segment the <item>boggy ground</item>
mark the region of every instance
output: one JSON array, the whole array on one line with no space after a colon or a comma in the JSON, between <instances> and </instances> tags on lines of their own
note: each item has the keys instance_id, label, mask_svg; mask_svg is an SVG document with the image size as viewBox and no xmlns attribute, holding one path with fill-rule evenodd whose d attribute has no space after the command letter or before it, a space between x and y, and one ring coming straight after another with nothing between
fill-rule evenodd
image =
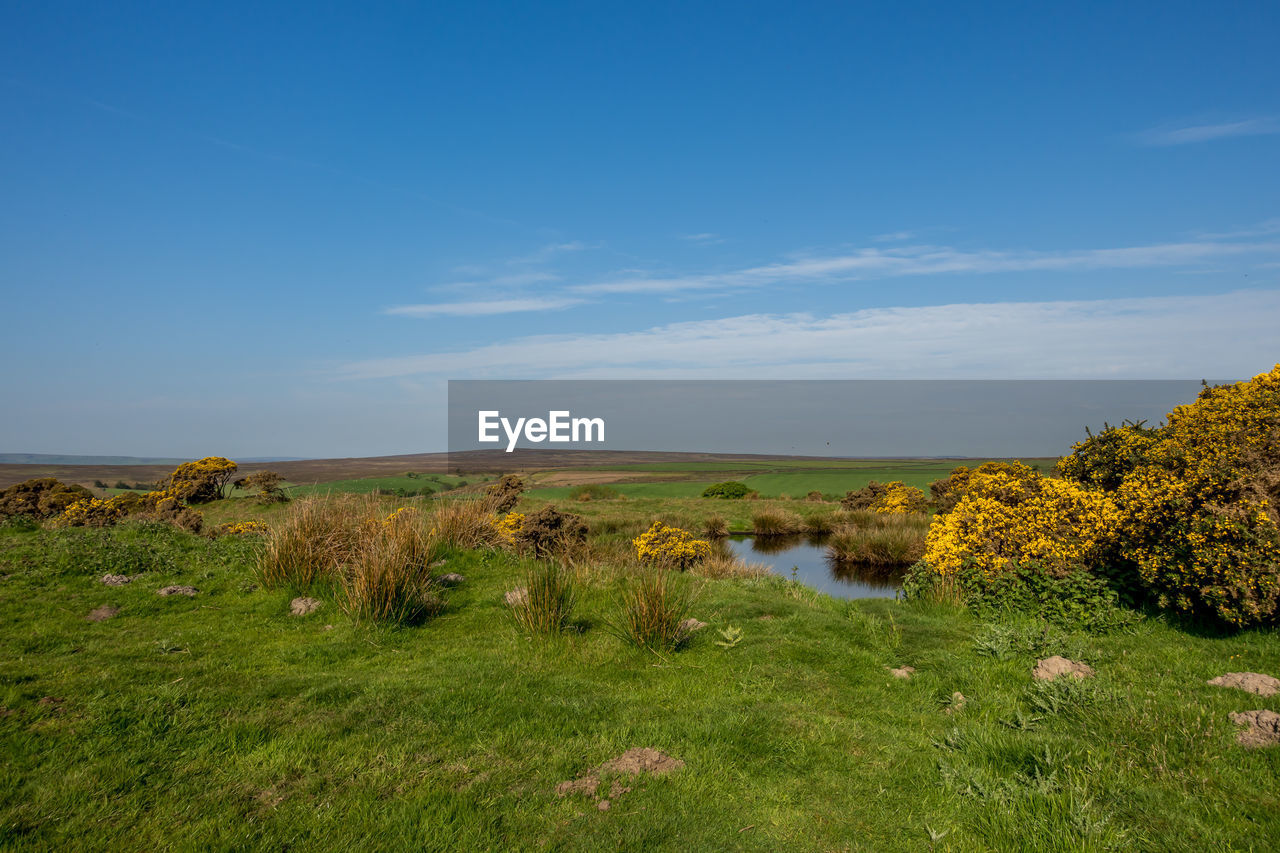
<instances>
[{"instance_id":1,"label":"boggy ground","mask_svg":"<svg viewBox=\"0 0 1280 853\"><path fill-rule=\"evenodd\" d=\"M1280 699L1205 683L1226 672L1280 673L1280 642L1272 631L1209 637L1148 618L1128 629L1097 637L1023 619L985 625L961 609L877 600L839 602L778 579L703 581L693 614L709 624L681 651L662 657L633 650L606 630L622 579L605 569L584 573L574 633L540 641L518 632L502 601L523 575L519 560L499 552L452 553L439 571L462 574L442 614L419 627L392 630L353 625L325 590L313 591L322 607L305 617L290 616L291 590L268 592L255 587L252 538L201 539L153 525L108 531L43 531L9 527L0 532L0 844L7 848L243 849L870 850L1273 850L1280 839L1280 747L1245 749L1230 712L1280 709ZM1056 654L1091 665L1094 678L1036 682L1030 674L1038 659ZM619 758L641 748L684 763L659 775L621 773ZM603 773L596 798L556 786ZM743 630L731 649L715 644L730 625ZM157 596L157 589L194 586L197 595ZM119 587L99 582L107 572L133 578ZM914 667L909 679L893 677L889 667Z\"/></svg>"}]
</instances>

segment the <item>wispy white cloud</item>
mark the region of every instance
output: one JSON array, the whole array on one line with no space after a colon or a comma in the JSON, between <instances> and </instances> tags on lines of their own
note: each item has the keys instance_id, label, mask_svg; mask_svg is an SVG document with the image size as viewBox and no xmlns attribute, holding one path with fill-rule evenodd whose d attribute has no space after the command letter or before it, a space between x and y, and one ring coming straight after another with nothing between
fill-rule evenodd
<instances>
[{"instance_id":1,"label":"wispy white cloud","mask_svg":"<svg viewBox=\"0 0 1280 853\"><path fill-rule=\"evenodd\" d=\"M700 245L713 245L723 243L724 239L718 234L710 232L704 232L692 234L680 235L680 239L686 241Z\"/></svg>"},{"instance_id":2,"label":"wispy white cloud","mask_svg":"<svg viewBox=\"0 0 1280 853\"><path fill-rule=\"evenodd\" d=\"M1150 146L1172 146L1204 142L1235 137L1265 135L1280 133L1280 123L1271 117L1259 117L1234 122L1176 126L1167 126L1149 129L1134 135L1134 139L1138 144Z\"/></svg>"},{"instance_id":3,"label":"wispy white cloud","mask_svg":"<svg viewBox=\"0 0 1280 853\"><path fill-rule=\"evenodd\" d=\"M1269 236L1280 234L1280 217L1269 219L1253 225L1241 227L1235 230L1222 232L1199 233L1198 238L1204 240L1226 240Z\"/></svg>"},{"instance_id":4,"label":"wispy white cloud","mask_svg":"<svg viewBox=\"0 0 1280 853\"><path fill-rule=\"evenodd\" d=\"M528 254L507 260L508 265L531 265L544 264L549 262L559 255L584 251L595 247L583 241L570 241L547 244Z\"/></svg>"},{"instance_id":5,"label":"wispy white cloud","mask_svg":"<svg viewBox=\"0 0 1280 853\"><path fill-rule=\"evenodd\" d=\"M527 312L558 310L584 303L583 299L570 297L528 297L481 301L406 305L389 308L384 312L391 315L427 318L442 316L483 316Z\"/></svg>"},{"instance_id":6,"label":"wispy white cloud","mask_svg":"<svg viewBox=\"0 0 1280 853\"><path fill-rule=\"evenodd\" d=\"M454 352L360 361L346 365L338 375L355 380L443 374L451 378L1104 378L1231 378L1268 370L1277 357L1277 328L1280 324L1280 291L1241 291L1228 294L1084 301L986 303L874 309L824 316L805 314L758 314L665 325L624 333L534 336Z\"/></svg>"},{"instance_id":7,"label":"wispy white cloud","mask_svg":"<svg viewBox=\"0 0 1280 853\"><path fill-rule=\"evenodd\" d=\"M712 274L675 276L626 276L569 287L572 292L583 294L658 293L755 288L782 283L865 280L891 277L965 273L976 274L1039 271L1079 271L1165 267L1193 264L1227 256L1247 254L1280 254L1280 243L1232 243L1206 240L1132 247L1046 252L979 250L966 250L933 246L908 246L885 249L867 248L832 256L807 258Z\"/></svg>"},{"instance_id":8,"label":"wispy white cloud","mask_svg":"<svg viewBox=\"0 0 1280 853\"><path fill-rule=\"evenodd\" d=\"M901 242L915 238L915 232L909 231L897 231L893 232L875 235L871 239L875 242Z\"/></svg>"}]
</instances>

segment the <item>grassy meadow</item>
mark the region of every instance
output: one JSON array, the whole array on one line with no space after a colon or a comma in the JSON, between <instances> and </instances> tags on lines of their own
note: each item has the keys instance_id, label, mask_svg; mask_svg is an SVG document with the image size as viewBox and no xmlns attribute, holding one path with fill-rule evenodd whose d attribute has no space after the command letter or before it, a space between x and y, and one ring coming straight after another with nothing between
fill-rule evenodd
<instances>
[{"instance_id":1,"label":"grassy meadow","mask_svg":"<svg viewBox=\"0 0 1280 853\"><path fill-rule=\"evenodd\" d=\"M561 631L545 636L520 625L507 599L547 565L506 549L445 547L430 554L432 575L461 574L440 589L440 606L427 617L396 627L357 618L333 584L264 586L258 567L265 540L256 535L196 536L163 524L127 522L108 528L55 528L16 522L0 527L0 806L0 847L11 849L778 850L1266 850L1280 843L1280 751L1239 747L1230 711L1280 708L1280 699L1206 685L1229 670L1280 674L1280 638L1266 629L1217 634L1152 613L1131 615L1097 631L1017 614L980 614L942 600L836 600L780 576L744 573L722 578L672 572L670 582L703 626L675 650L643 651L619 630L621 605L638 577L628 541L658 518L698 533L716 516L732 529L748 529L762 512L808 520L838 513L833 502L778 499L773 493L856 488L868 480L944 477L953 462L875 463L832 470L610 469L598 480L622 496L573 500L574 485L538 486L559 472L538 472L514 509L529 516L551 504L584 517L590 531L585 557L562 564L573 606ZM443 495L400 498L372 494L404 487L392 476L314 486L315 501L362 493L379 514L415 507L434 532L447 510L487 478L468 474L468 486L423 476L405 482L455 486ZM605 775L596 796L556 788L639 746L679 759L684 767L662 775ZM268 504L238 496L200 507L207 527L249 519L282 527L306 502ZM1056 653L1093 666L1096 678L1033 680L1035 661ZM703 500L699 486L730 474L761 489L761 500ZM293 616L290 601L304 594L320 601L317 612ZM638 473L692 478L648 483L624 482ZM171 584L195 587L196 596L155 594ZM630 492L641 486L691 489L673 494ZM102 584L106 573L133 577L122 587Z\"/></svg>"}]
</instances>

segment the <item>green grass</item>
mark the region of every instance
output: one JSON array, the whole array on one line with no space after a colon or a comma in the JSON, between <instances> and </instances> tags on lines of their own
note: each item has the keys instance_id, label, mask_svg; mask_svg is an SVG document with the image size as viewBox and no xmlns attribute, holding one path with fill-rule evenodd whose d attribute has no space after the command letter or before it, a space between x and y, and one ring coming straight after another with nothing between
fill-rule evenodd
<instances>
[{"instance_id":1,"label":"green grass","mask_svg":"<svg viewBox=\"0 0 1280 853\"><path fill-rule=\"evenodd\" d=\"M506 614L503 593L522 582L522 563L492 552L452 553L446 570L466 575L440 615L419 627L391 630L353 625L330 599L309 618L288 616L289 595L253 588L251 540L204 540L155 526L108 531L0 531L0 757L0 846L7 848L355 849L890 850L938 850L1273 850L1280 835L1280 749L1247 752L1234 745L1228 711L1280 707L1280 701L1207 686L1204 680L1227 671L1280 672L1280 640L1273 631L1202 637L1149 618L1129 632L1098 636L1044 629L1034 622L983 625L963 611L880 600L837 602L779 579L705 582L691 613L709 624L684 650L661 656L634 650L605 629L622 588L609 572L584 579L574 622L582 631L532 643ZM638 745L655 747L687 763L668 777L640 780L606 812L582 797L557 798L554 786ZM1056 653L1090 662L1099 678L1080 687L1035 687L1028 674L1036 657ZM95 579L111 567L144 574L131 585L109 589ZM173 582L199 587L196 599L157 597L153 590ZM90 624L83 616L104 603L121 608L112 620ZM742 640L729 650L713 643L730 625L742 628ZM885 667L908 664L918 671L909 682L891 678ZM968 703L948 715L948 697L958 690Z\"/></svg>"},{"instance_id":2,"label":"green grass","mask_svg":"<svg viewBox=\"0 0 1280 853\"><path fill-rule=\"evenodd\" d=\"M404 475L337 480L311 484L293 484L286 488L287 493L293 497L332 493L367 494L377 491L391 494L399 488L411 493L426 490L437 492L455 488L462 480L473 484L479 480L475 477L465 478L435 474L422 474L415 477L409 477Z\"/></svg>"}]
</instances>

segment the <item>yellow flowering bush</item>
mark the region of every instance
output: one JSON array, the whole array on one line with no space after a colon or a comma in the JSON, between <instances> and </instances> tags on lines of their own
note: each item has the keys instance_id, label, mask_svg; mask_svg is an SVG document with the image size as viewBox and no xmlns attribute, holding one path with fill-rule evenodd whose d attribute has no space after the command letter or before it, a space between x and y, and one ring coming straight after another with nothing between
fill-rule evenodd
<instances>
[{"instance_id":1,"label":"yellow flowering bush","mask_svg":"<svg viewBox=\"0 0 1280 853\"><path fill-rule=\"evenodd\" d=\"M884 485L884 491L871 506L872 510L878 513L889 514L905 514L922 513L927 510L927 500L923 490L905 485L900 481L892 481Z\"/></svg>"},{"instance_id":2,"label":"yellow flowering bush","mask_svg":"<svg viewBox=\"0 0 1280 853\"><path fill-rule=\"evenodd\" d=\"M114 502L114 498L106 500L92 497L78 500L67 506L59 518L63 523L72 526L107 526L115 523L123 517L120 507Z\"/></svg>"},{"instance_id":3,"label":"yellow flowering bush","mask_svg":"<svg viewBox=\"0 0 1280 853\"><path fill-rule=\"evenodd\" d=\"M395 510L387 516L382 522L383 527L391 527L401 523L407 523L415 521L418 516L418 512L417 508L405 506Z\"/></svg>"},{"instance_id":4,"label":"yellow flowering bush","mask_svg":"<svg viewBox=\"0 0 1280 853\"><path fill-rule=\"evenodd\" d=\"M1062 575L1077 569L1092 567L1106 554L1113 538L1118 516L1114 502L1104 494L1069 481L1043 477L1032 471L995 469L971 472L965 492L951 512L936 517L929 527L923 560L935 574L952 575L971 564L990 578L1026 563L1035 563L1051 575Z\"/></svg>"},{"instance_id":5,"label":"yellow flowering bush","mask_svg":"<svg viewBox=\"0 0 1280 853\"><path fill-rule=\"evenodd\" d=\"M221 535L265 535L269 533L269 527L263 522L250 520L236 523L229 523L221 525L216 532Z\"/></svg>"},{"instance_id":6,"label":"yellow flowering bush","mask_svg":"<svg viewBox=\"0 0 1280 853\"><path fill-rule=\"evenodd\" d=\"M212 456L179 465L169 476L166 490L175 494L183 501L190 503L205 503L222 498L225 488L232 480L238 468L237 463L223 457Z\"/></svg>"},{"instance_id":7,"label":"yellow flowering bush","mask_svg":"<svg viewBox=\"0 0 1280 853\"><path fill-rule=\"evenodd\" d=\"M704 560L710 554L710 544L705 540L696 539L688 531L655 521L649 530L632 540L638 559L644 564L684 570Z\"/></svg>"},{"instance_id":8,"label":"yellow flowering bush","mask_svg":"<svg viewBox=\"0 0 1280 853\"><path fill-rule=\"evenodd\" d=\"M525 514L510 512L502 516L496 517L492 523L494 528L506 545L513 547L525 521Z\"/></svg>"}]
</instances>

